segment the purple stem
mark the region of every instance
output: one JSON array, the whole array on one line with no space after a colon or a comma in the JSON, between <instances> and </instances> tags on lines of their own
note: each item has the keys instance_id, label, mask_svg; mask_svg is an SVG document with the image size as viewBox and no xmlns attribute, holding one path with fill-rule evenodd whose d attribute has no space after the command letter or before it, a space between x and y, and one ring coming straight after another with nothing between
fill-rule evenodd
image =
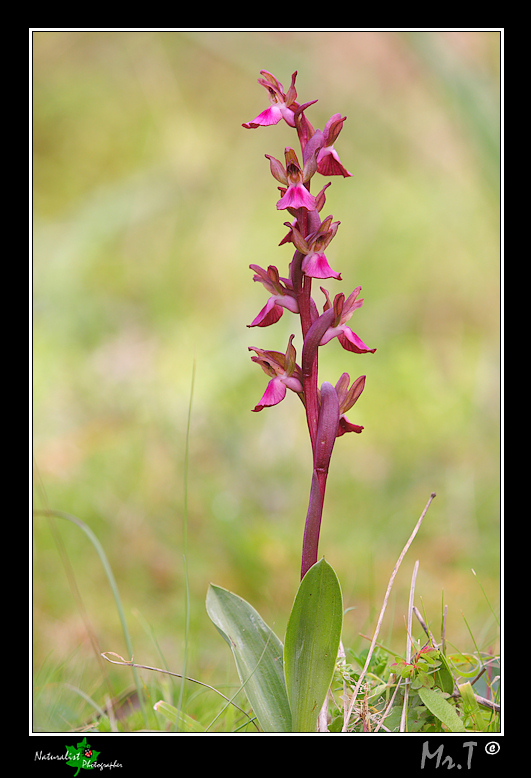
<instances>
[{"instance_id":1,"label":"purple stem","mask_svg":"<svg viewBox=\"0 0 531 778\"><path fill-rule=\"evenodd\" d=\"M303 541L301 575L301 580L310 567L317 562L320 530L328 471L331 457L337 433L340 413L338 398L335 388L329 382L324 382L321 387L321 402L314 454L314 465L308 510L306 520Z\"/></svg>"}]
</instances>

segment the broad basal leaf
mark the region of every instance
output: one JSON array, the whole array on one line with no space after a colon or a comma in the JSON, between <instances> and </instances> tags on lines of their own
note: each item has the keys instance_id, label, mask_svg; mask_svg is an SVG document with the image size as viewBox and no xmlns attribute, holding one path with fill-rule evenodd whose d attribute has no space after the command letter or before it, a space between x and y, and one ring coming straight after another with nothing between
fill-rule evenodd
<instances>
[{"instance_id":1,"label":"broad basal leaf","mask_svg":"<svg viewBox=\"0 0 531 778\"><path fill-rule=\"evenodd\" d=\"M286 690L283 667L283 647L281 641L262 619L256 610L242 598L221 587L211 584L208 591L206 605L209 617L232 650L241 682L244 686L244 690L262 729L266 732L291 732L291 715Z\"/></svg>"},{"instance_id":2,"label":"broad basal leaf","mask_svg":"<svg viewBox=\"0 0 531 778\"><path fill-rule=\"evenodd\" d=\"M294 732L315 732L318 715L327 694L334 672L342 630L342 597L339 582L333 569L323 558L309 569L299 586L287 627L284 651L284 665L287 692L292 714L292 727Z\"/></svg>"}]
</instances>

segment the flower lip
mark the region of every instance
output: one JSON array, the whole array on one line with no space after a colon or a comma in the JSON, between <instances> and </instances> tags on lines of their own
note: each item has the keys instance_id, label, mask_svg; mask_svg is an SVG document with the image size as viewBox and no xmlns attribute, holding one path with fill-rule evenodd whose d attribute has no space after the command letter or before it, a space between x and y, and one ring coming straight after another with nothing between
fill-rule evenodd
<instances>
[{"instance_id":1,"label":"flower lip","mask_svg":"<svg viewBox=\"0 0 531 778\"><path fill-rule=\"evenodd\" d=\"M341 273L332 270L323 252L310 252L304 259L302 263L302 269L306 276L319 279L334 278L341 281Z\"/></svg>"},{"instance_id":2,"label":"flower lip","mask_svg":"<svg viewBox=\"0 0 531 778\"><path fill-rule=\"evenodd\" d=\"M280 107L275 105L269 107L259 114L255 119L248 123L242 124L243 127L249 129L255 129L261 126L271 126L277 124L283 117L282 112Z\"/></svg>"},{"instance_id":3,"label":"flower lip","mask_svg":"<svg viewBox=\"0 0 531 778\"><path fill-rule=\"evenodd\" d=\"M266 304L248 327L264 327L269 326L277 322L282 316L285 309L289 310L294 313L299 313L298 301L293 297L289 295L273 295L268 300Z\"/></svg>"},{"instance_id":4,"label":"flower lip","mask_svg":"<svg viewBox=\"0 0 531 778\"><path fill-rule=\"evenodd\" d=\"M350 432L361 433L364 428L362 425L358 425L351 423L344 415L340 416L338 428L337 437L340 437L346 433Z\"/></svg>"},{"instance_id":5,"label":"flower lip","mask_svg":"<svg viewBox=\"0 0 531 778\"><path fill-rule=\"evenodd\" d=\"M337 152L333 146L321 148L317 157L317 169L320 174L324 176L341 175L345 177L352 177L352 175L342 164Z\"/></svg>"},{"instance_id":6,"label":"flower lip","mask_svg":"<svg viewBox=\"0 0 531 778\"><path fill-rule=\"evenodd\" d=\"M257 405L253 408L253 412L259 412L265 407L270 407L276 405L284 399L287 390L285 385L278 378L274 378L269 382L261 399Z\"/></svg>"},{"instance_id":7,"label":"flower lip","mask_svg":"<svg viewBox=\"0 0 531 778\"><path fill-rule=\"evenodd\" d=\"M302 183L296 183L294 184L290 184L281 198L276 205L277 210L282 210L291 208L295 209L304 208L310 211L316 210L316 203L315 198Z\"/></svg>"}]
</instances>

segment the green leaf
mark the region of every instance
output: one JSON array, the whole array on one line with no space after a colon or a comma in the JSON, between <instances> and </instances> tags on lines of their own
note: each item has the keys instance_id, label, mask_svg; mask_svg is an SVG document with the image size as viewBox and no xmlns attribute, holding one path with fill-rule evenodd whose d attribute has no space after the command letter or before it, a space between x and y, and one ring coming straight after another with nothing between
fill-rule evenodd
<instances>
[{"instance_id":1,"label":"green leaf","mask_svg":"<svg viewBox=\"0 0 531 778\"><path fill-rule=\"evenodd\" d=\"M467 731L462 721L458 715L454 707L447 702L438 691L424 687L420 687L417 692L425 706L429 709L431 713L437 717L442 723L446 725L451 732L465 732Z\"/></svg>"},{"instance_id":2,"label":"green leaf","mask_svg":"<svg viewBox=\"0 0 531 778\"><path fill-rule=\"evenodd\" d=\"M414 678L411 683L411 687L414 689L418 689L422 686L429 688L433 688L434 682L432 675L423 671L424 670L418 670L416 673Z\"/></svg>"},{"instance_id":3,"label":"green leaf","mask_svg":"<svg viewBox=\"0 0 531 778\"><path fill-rule=\"evenodd\" d=\"M481 662L479 658L469 654L456 654L447 656L447 661L449 665L449 672L450 670L450 665L454 668L458 676L465 679L474 678L482 667Z\"/></svg>"},{"instance_id":4,"label":"green leaf","mask_svg":"<svg viewBox=\"0 0 531 778\"><path fill-rule=\"evenodd\" d=\"M440 665L440 653L437 649L431 648L421 652L421 655L419 656L419 660L424 661L428 664L435 666Z\"/></svg>"},{"instance_id":5,"label":"green leaf","mask_svg":"<svg viewBox=\"0 0 531 778\"><path fill-rule=\"evenodd\" d=\"M268 732L291 732L291 716L285 684L283 666L283 647L281 641L262 619L256 610L242 598L221 587L211 584L207 593L206 606L209 617L232 650L238 673L248 699L263 731Z\"/></svg>"},{"instance_id":6,"label":"green leaf","mask_svg":"<svg viewBox=\"0 0 531 778\"><path fill-rule=\"evenodd\" d=\"M409 678L414 674L415 668L404 660L398 657L397 656L397 661L391 665L391 667L396 675L399 675L403 678Z\"/></svg>"},{"instance_id":7,"label":"green leaf","mask_svg":"<svg viewBox=\"0 0 531 778\"><path fill-rule=\"evenodd\" d=\"M441 665L434 674L434 679L437 686L444 692L448 694L452 694L454 687L454 681L447 659L441 651L440 655Z\"/></svg>"},{"instance_id":8,"label":"green leaf","mask_svg":"<svg viewBox=\"0 0 531 778\"><path fill-rule=\"evenodd\" d=\"M299 586L287 627L284 651L284 667L287 691L292 715L292 727L294 732L315 732L318 715L327 694L334 672L342 629L342 597L339 582L333 569L323 558L309 569Z\"/></svg>"}]
</instances>

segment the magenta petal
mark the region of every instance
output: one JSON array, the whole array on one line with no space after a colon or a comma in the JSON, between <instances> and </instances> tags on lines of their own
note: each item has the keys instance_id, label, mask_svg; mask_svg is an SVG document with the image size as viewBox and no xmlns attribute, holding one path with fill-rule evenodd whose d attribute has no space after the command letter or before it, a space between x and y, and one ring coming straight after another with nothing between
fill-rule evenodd
<instances>
[{"instance_id":1,"label":"magenta petal","mask_svg":"<svg viewBox=\"0 0 531 778\"><path fill-rule=\"evenodd\" d=\"M321 253L311 253L305 257L302 263L302 269L306 276L321 279L330 278L341 279L341 275L331 269L325 255Z\"/></svg>"},{"instance_id":2,"label":"magenta petal","mask_svg":"<svg viewBox=\"0 0 531 778\"><path fill-rule=\"evenodd\" d=\"M321 149L317 158L317 169L320 174L325 176L342 175L345 177L353 176L342 164L337 153L334 148L331 146Z\"/></svg>"},{"instance_id":3,"label":"magenta petal","mask_svg":"<svg viewBox=\"0 0 531 778\"><path fill-rule=\"evenodd\" d=\"M264 307L259 313L248 327L253 327L257 326L262 327L269 326L277 322L283 314L283 309L287 309L294 313L299 313L299 307L296 299L289 294L280 294L271 296Z\"/></svg>"},{"instance_id":4,"label":"magenta petal","mask_svg":"<svg viewBox=\"0 0 531 778\"><path fill-rule=\"evenodd\" d=\"M309 210L316 210L316 203L315 198L306 188L303 184L291 184L288 188L283 197L278 201L276 206L278 210L293 208L295 209L303 207Z\"/></svg>"},{"instance_id":5,"label":"magenta petal","mask_svg":"<svg viewBox=\"0 0 531 778\"><path fill-rule=\"evenodd\" d=\"M377 349L371 349L349 328L345 326L338 328L337 336L343 348L351 352L360 354L365 353L374 353Z\"/></svg>"},{"instance_id":6,"label":"magenta petal","mask_svg":"<svg viewBox=\"0 0 531 778\"><path fill-rule=\"evenodd\" d=\"M269 326L277 322L283 316L283 308L276 304L274 297L271 297L263 308L248 327L264 327Z\"/></svg>"},{"instance_id":7,"label":"magenta petal","mask_svg":"<svg viewBox=\"0 0 531 778\"><path fill-rule=\"evenodd\" d=\"M277 124L282 118L282 114L281 109L277 106L270 106L257 116L255 119L248 123L241 125L244 127L253 129L262 126L269 126Z\"/></svg>"},{"instance_id":8,"label":"magenta petal","mask_svg":"<svg viewBox=\"0 0 531 778\"><path fill-rule=\"evenodd\" d=\"M277 377L272 379L268 384L267 388L258 405L253 410L253 412L259 412L265 407L274 406L283 400L287 391L286 387L282 381Z\"/></svg>"}]
</instances>

